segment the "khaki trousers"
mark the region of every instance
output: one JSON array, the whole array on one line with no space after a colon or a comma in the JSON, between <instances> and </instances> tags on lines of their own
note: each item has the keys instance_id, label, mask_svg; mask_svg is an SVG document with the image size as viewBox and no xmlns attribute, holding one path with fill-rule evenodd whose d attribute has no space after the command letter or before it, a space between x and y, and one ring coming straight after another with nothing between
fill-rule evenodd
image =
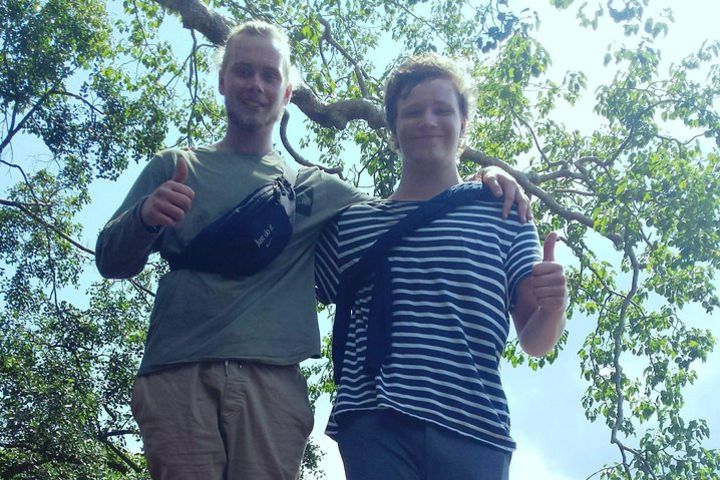
<instances>
[{"instance_id":1,"label":"khaki trousers","mask_svg":"<svg viewBox=\"0 0 720 480\"><path fill-rule=\"evenodd\" d=\"M306 382L297 365L277 366L233 361L187 364L139 377L133 387L132 410L143 437L145 453L152 477L158 480L293 480L298 478L303 453L314 419L308 400Z\"/></svg>"}]
</instances>

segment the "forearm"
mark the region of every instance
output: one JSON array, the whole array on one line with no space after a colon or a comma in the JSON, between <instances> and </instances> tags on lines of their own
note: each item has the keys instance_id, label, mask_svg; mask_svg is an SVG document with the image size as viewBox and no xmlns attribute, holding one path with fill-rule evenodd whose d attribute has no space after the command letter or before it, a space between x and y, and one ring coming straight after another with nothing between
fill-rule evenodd
<instances>
[{"instance_id":1,"label":"forearm","mask_svg":"<svg viewBox=\"0 0 720 480\"><path fill-rule=\"evenodd\" d=\"M523 329L518 335L521 347L528 354L537 357L543 356L553 349L557 343L564 330L566 321L565 311L561 310L553 312L547 312L538 306L528 319Z\"/></svg>"},{"instance_id":2,"label":"forearm","mask_svg":"<svg viewBox=\"0 0 720 480\"><path fill-rule=\"evenodd\" d=\"M172 154L154 157L143 170L133 185L120 206L100 232L96 245L96 264L101 275L106 278L131 278L142 271L151 252L156 249L162 229L149 228L143 224L139 216L139 208L144 200L172 176L174 161Z\"/></svg>"},{"instance_id":3,"label":"forearm","mask_svg":"<svg viewBox=\"0 0 720 480\"><path fill-rule=\"evenodd\" d=\"M136 275L142 271L159 235L159 228L156 232L144 226L138 217L137 207L132 207L107 223L99 235L96 246L96 264L101 275L106 278L129 278Z\"/></svg>"}]
</instances>

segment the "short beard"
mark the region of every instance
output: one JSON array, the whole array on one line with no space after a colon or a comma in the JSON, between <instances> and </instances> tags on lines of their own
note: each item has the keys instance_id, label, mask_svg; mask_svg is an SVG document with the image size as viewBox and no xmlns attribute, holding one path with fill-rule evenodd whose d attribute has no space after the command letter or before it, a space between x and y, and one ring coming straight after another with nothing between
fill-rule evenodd
<instances>
[{"instance_id":1,"label":"short beard","mask_svg":"<svg viewBox=\"0 0 720 480\"><path fill-rule=\"evenodd\" d=\"M263 125L263 123L258 121L252 121L242 118L236 114L232 112L228 112L228 122L234 125L238 130L243 131L254 132L260 129Z\"/></svg>"},{"instance_id":2,"label":"short beard","mask_svg":"<svg viewBox=\"0 0 720 480\"><path fill-rule=\"evenodd\" d=\"M228 122L234 125L239 131L246 131L251 133L261 129L261 128L274 125L278 120L284 110L280 108L280 111L270 117L249 120L240 116L234 112L227 111Z\"/></svg>"}]
</instances>

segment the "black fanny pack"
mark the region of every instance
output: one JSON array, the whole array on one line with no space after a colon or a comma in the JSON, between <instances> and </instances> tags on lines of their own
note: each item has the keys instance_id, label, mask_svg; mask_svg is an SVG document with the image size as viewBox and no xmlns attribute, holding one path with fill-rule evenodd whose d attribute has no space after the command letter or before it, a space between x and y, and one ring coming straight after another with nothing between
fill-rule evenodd
<instances>
[{"instance_id":1,"label":"black fanny pack","mask_svg":"<svg viewBox=\"0 0 720 480\"><path fill-rule=\"evenodd\" d=\"M291 172L289 181L284 175L254 191L237 205L200 231L181 254L165 254L171 270L188 269L204 272L220 274L227 277L234 278L252 275L270 264L282 251L288 243L292 235L295 211L295 197L294 186L296 174Z\"/></svg>"}]
</instances>

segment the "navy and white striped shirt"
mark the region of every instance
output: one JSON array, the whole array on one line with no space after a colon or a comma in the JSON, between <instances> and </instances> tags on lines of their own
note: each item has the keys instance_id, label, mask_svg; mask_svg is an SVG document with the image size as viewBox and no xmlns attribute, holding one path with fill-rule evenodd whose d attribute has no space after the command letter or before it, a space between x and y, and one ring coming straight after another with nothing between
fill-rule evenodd
<instances>
[{"instance_id":1,"label":"navy and white striped shirt","mask_svg":"<svg viewBox=\"0 0 720 480\"><path fill-rule=\"evenodd\" d=\"M367 328L372 279L359 289L352 310L338 393L326 433L333 437L337 430L337 417L347 411L389 408L509 451L516 449L510 434L510 422L507 403L499 375L499 363L509 332L509 311L519 282L531 273L532 265L540 260L538 235L533 224L520 224L513 209L507 221L501 218L502 202L478 201L458 208L413 232L388 252L392 279L392 316L391 350L377 375L371 378L364 370ZM353 265L376 239L418 206L421 202L376 201L354 205L341 214L325 229L316 251L316 278L318 299L325 304L334 303L340 274Z\"/></svg>"}]
</instances>

